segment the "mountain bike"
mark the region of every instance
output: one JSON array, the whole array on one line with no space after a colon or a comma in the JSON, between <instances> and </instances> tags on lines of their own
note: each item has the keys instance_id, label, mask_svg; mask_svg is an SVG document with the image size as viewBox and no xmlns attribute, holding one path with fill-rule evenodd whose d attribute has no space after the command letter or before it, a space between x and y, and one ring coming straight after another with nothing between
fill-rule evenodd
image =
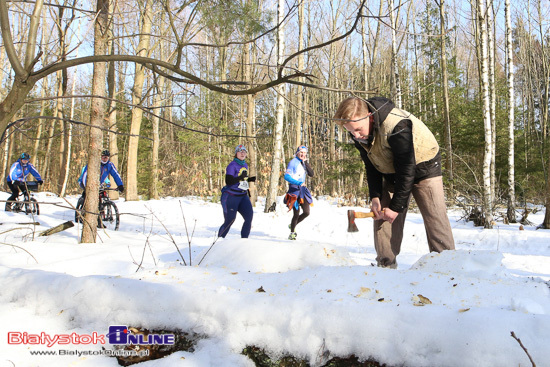
<instances>
[{"instance_id":1,"label":"mountain bike","mask_svg":"<svg viewBox=\"0 0 550 367\"><path fill-rule=\"evenodd\" d=\"M20 185L20 191L19 195L16 200L12 205L12 212L23 212L27 214L39 215L39 206L37 201L32 193L38 191L38 186L39 186L37 182L26 182L25 185Z\"/></svg>"},{"instance_id":2,"label":"mountain bike","mask_svg":"<svg viewBox=\"0 0 550 367\"><path fill-rule=\"evenodd\" d=\"M103 228L117 231L119 229L120 217L118 209L115 203L109 199L108 193L109 189L113 191L118 190L109 188L102 184L99 189L98 228ZM75 222L82 222L82 218L86 212L83 209L85 199L82 195L77 202L75 214Z\"/></svg>"}]
</instances>

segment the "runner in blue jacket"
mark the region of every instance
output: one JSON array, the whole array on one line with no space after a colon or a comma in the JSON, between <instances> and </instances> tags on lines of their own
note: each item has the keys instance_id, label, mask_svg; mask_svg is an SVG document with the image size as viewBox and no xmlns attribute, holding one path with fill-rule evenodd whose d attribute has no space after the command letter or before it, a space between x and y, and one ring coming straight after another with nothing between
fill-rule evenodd
<instances>
[{"instance_id":1,"label":"runner in blue jacket","mask_svg":"<svg viewBox=\"0 0 550 367\"><path fill-rule=\"evenodd\" d=\"M8 187L12 191L12 195L7 200L5 208L5 211L12 211L13 201L16 201L19 195L19 191L24 192L26 191L26 187L27 177L29 173L33 176L39 185L43 184L43 181L40 175L34 166L30 162L30 155L27 153L22 153L20 157L16 162L12 164L7 180Z\"/></svg>"},{"instance_id":2,"label":"runner in blue jacket","mask_svg":"<svg viewBox=\"0 0 550 367\"><path fill-rule=\"evenodd\" d=\"M255 182L256 176L248 177L248 166L245 161L247 154L245 146L241 144L235 148L235 155L233 161L227 166L225 179L226 185L222 188L221 201L225 221L219 229L218 233L218 237L225 238L231 226L236 218L237 212L241 214L244 220L241 232L241 238L248 238L250 233L253 216L253 209L249 197L249 182Z\"/></svg>"},{"instance_id":3,"label":"runner in blue jacket","mask_svg":"<svg viewBox=\"0 0 550 367\"><path fill-rule=\"evenodd\" d=\"M297 234L295 231L297 224L304 220L310 213L310 205L313 200L310 192L305 184L307 176L313 177L313 171L307 161L308 148L302 145L298 147L294 158L290 161L286 170L284 178L290 184L284 201L287 206L293 210L293 216L289 227L291 232L289 236L289 240L296 240ZM303 213L299 214L301 206Z\"/></svg>"}]
</instances>

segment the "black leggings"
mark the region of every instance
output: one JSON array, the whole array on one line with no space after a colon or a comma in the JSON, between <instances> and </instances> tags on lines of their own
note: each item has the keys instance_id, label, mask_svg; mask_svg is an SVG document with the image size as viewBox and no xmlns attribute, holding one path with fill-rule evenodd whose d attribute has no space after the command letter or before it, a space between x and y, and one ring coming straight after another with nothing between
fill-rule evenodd
<instances>
[{"instance_id":1,"label":"black leggings","mask_svg":"<svg viewBox=\"0 0 550 367\"><path fill-rule=\"evenodd\" d=\"M8 181L7 184L9 188L12 192L12 195L6 200L10 201L16 201L19 195L19 188L10 181Z\"/></svg>"},{"instance_id":2,"label":"black leggings","mask_svg":"<svg viewBox=\"0 0 550 367\"><path fill-rule=\"evenodd\" d=\"M301 207L303 211L301 215L299 213L299 207L297 210L293 205L293 216L291 222L291 229L290 227L291 232L295 232L295 229L298 223L299 223L309 216L310 212L310 205L305 199L304 202L300 204L300 208Z\"/></svg>"}]
</instances>

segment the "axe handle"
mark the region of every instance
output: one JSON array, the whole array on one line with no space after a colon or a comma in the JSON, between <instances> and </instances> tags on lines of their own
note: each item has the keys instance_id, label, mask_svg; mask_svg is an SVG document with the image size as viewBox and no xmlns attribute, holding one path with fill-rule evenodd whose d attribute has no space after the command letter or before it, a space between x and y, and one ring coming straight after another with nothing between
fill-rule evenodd
<instances>
[{"instance_id":1,"label":"axe handle","mask_svg":"<svg viewBox=\"0 0 550 367\"><path fill-rule=\"evenodd\" d=\"M355 218L369 218L374 217L374 213L372 212L355 212Z\"/></svg>"}]
</instances>

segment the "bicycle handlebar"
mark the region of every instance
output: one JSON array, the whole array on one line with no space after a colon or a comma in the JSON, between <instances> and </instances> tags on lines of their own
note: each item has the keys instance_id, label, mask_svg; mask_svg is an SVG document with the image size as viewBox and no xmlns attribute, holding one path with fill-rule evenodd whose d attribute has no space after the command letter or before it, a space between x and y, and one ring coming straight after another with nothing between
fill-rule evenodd
<instances>
[{"instance_id":1,"label":"bicycle handlebar","mask_svg":"<svg viewBox=\"0 0 550 367\"><path fill-rule=\"evenodd\" d=\"M99 187L99 191L118 191L118 187L116 188L111 188L106 186L102 184Z\"/></svg>"}]
</instances>

